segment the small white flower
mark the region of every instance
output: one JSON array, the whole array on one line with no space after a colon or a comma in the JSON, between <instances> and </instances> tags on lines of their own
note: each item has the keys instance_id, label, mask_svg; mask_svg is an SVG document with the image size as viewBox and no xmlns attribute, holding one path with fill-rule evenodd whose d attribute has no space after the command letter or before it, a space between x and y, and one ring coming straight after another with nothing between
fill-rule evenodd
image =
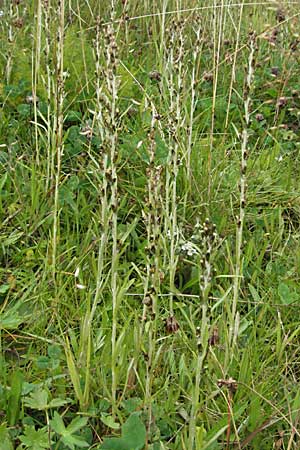
<instances>
[{"instance_id":1,"label":"small white flower","mask_svg":"<svg viewBox=\"0 0 300 450\"><path fill-rule=\"evenodd\" d=\"M80 269L78 266L75 271L74 276L76 278L78 278L80 270Z\"/></svg>"},{"instance_id":2,"label":"small white flower","mask_svg":"<svg viewBox=\"0 0 300 450\"><path fill-rule=\"evenodd\" d=\"M283 160L283 156L281 155L277 157L275 157L275 159L276 161L281 162Z\"/></svg>"},{"instance_id":3,"label":"small white flower","mask_svg":"<svg viewBox=\"0 0 300 450\"><path fill-rule=\"evenodd\" d=\"M0 10L0 17L4 16L4 11L2 10Z\"/></svg>"},{"instance_id":4,"label":"small white flower","mask_svg":"<svg viewBox=\"0 0 300 450\"><path fill-rule=\"evenodd\" d=\"M185 242L181 247L181 249L182 251L187 253L188 256L192 256L198 252L191 242Z\"/></svg>"},{"instance_id":5,"label":"small white flower","mask_svg":"<svg viewBox=\"0 0 300 450\"><path fill-rule=\"evenodd\" d=\"M81 284L76 284L77 289L83 290L86 289L86 286L85 286Z\"/></svg>"}]
</instances>

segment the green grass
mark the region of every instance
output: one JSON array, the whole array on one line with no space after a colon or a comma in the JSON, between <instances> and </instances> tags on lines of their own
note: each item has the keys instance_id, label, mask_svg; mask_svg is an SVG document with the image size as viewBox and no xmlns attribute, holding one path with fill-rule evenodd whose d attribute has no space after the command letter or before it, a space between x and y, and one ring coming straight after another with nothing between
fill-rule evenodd
<instances>
[{"instance_id":1,"label":"green grass","mask_svg":"<svg viewBox=\"0 0 300 450\"><path fill-rule=\"evenodd\" d=\"M0 23L1 44L0 63L0 243L0 450L43 449L191 450L299 448L300 434L299 347L300 180L299 167L300 47L298 43L299 13L294 2L284 2L280 8L271 2L247 3L179 1L43 1L29 2L3 1Z\"/></svg>"}]
</instances>

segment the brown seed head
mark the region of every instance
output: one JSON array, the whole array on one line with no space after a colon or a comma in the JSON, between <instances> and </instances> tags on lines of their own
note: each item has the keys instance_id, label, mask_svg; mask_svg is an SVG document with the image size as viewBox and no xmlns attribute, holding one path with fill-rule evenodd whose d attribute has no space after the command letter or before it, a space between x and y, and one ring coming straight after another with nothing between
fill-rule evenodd
<instances>
[{"instance_id":1,"label":"brown seed head","mask_svg":"<svg viewBox=\"0 0 300 450\"><path fill-rule=\"evenodd\" d=\"M169 316L166 321L166 328L167 332L171 334L176 333L179 329L179 325L175 316Z\"/></svg>"}]
</instances>

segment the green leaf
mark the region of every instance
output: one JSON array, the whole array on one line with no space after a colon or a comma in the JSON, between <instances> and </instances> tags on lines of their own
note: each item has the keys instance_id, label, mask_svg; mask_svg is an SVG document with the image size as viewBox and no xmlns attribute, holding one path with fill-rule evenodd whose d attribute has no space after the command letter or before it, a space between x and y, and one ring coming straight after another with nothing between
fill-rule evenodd
<instances>
[{"instance_id":1,"label":"green leaf","mask_svg":"<svg viewBox=\"0 0 300 450\"><path fill-rule=\"evenodd\" d=\"M0 286L0 294L4 294L8 292L10 287L8 284L4 284Z\"/></svg>"},{"instance_id":2,"label":"green leaf","mask_svg":"<svg viewBox=\"0 0 300 450\"><path fill-rule=\"evenodd\" d=\"M13 446L10 437L9 432L5 424L1 424L3 425L0 425L0 450L13 450Z\"/></svg>"},{"instance_id":3,"label":"green leaf","mask_svg":"<svg viewBox=\"0 0 300 450\"><path fill-rule=\"evenodd\" d=\"M44 370L49 368L50 363L50 359L46 356L41 356L37 358L36 363L37 367Z\"/></svg>"},{"instance_id":4,"label":"green leaf","mask_svg":"<svg viewBox=\"0 0 300 450\"><path fill-rule=\"evenodd\" d=\"M19 418L20 410L20 403L22 391L23 376L21 372L17 371L12 375L11 389L8 402L8 411L7 413L9 426L15 426Z\"/></svg>"},{"instance_id":5,"label":"green leaf","mask_svg":"<svg viewBox=\"0 0 300 450\"><path fill-rule=\"evenodd\" d=\"M76 417L76 418L72 420L72 422L68 425L66 430L67 430L68 433L72 434L84 427L85 427L88 421L88 418L86 417Z\"/></svg>"},{"instance_id":6,"label":"green leaf","mask_svg":"<svg viewBox=\"0 0 300 450\"><path fill-rule=\"evenodd\" d=\"M5 247L7 247L14 244L23 236L24 232L20 231L18 231L14 230L8 237L4 237L1 239L2 243Z\"/></svg>"},{"instance_id":7,"label":"green leaf","mask_svg":"<svg viewBox=\"0 0 300 450\"><path fill-rule=\"evenodd\" d=\"M24 118L28 118L31 114L32 113L31 106L27 104L20 104L19 106L18 104L17 110L21 117L22 116Z\"/></svg>"},{"instance_id":8,"label":"green leaf","mask_svg":"<svg viewBox=\"0 0 300 450\"><path fill-rule=\"evenodd\" d=\"M48 348L48 356L52 359L54 359L59 360L62 355L62 350L60 346L53 344L55 345L49 345Z\"/></svg>"},{"instance_id":9,"label":"green leaf","mask_svg":"<svg viewBox=\"0 0 300 450\"><path fill-rule=\"evenodd\" d=\"M65 431L65 428L64 423L60 415L55 411L54 413L54 417L50 422L52 428L56 433L60 435L64 435Z\"/></svg>"},{"instance_id":10,"label":"green leaf","mask_svg":"<svg viewBox=\"0 0 300 450\"><path fill-rule=\"evenodd\" d=\"M296 299L295 293L291 292L290 288L289 287L286 283L281 282L278 286L278 294L283 304L289 304L293 303Z\"/></svg>"},{"instance_id":11,"label":"green leaf","mask_svg":"<svg viewBox=\"0 0 300 450\"><path fill-rule=\"evenodd\" d=\"M2 329L6 330L19 328L17 327L23 322L23 318L19 318L21 317L16 312L12 313L8 311L8 312L3 314L0 321L0 330Z\"/></svg>"},{"instance_id":12,"label":"green leaf","mask_svg":"<svg viewBox=\"0 0 300 450\"><path fill-rule=\"evenodd\" d=\"M63 444L72 450L75 450L75 446L80 448L84 448L89 447L89 444L81 437L74 434L75 432L80 431L81 428L85 427L89 419L85 417L76 417L66 428L63 421L63 420L59 414L55 410L54 414L54 418L50 422L52 428L55 432L61 436L61 440Z\"/></svg>"},{"instance_id":13,"label":"green leaf","mask_svg":"<svg viewBox=\"0 0 300 450\"><path fill-rule=\"evenodd\" d=\"M81 448L85 448L90 446L82 437L74 435L69 435L62 437L62 441L66 446L72 450L74 450L76 446Z\"/></svg>"},{"instance_id":14,"label":"green leaf","mask_svg":"<svg viewBox=\"0 0 300 450\"><path fill-rule=\"evenodd\" d=\"M8 172L5 172L3 176L1 177L0 182L0 192L1 192L7 180L8 176Z\"/></svg>"},{"instance_id":15,"label":"green leaf","mask_svg":"<svg viewBox=\"0 0 300 450\"><path fill-rule=\"evenodd\" d=\"M137 397L133 397L126 400L121 404L128 413L132 413L137 410L137 409L141 404L142 400L141 399Z\"/></svg>"},{"instance_id":16,"label":"green leaf","mask_svg":"<svg viewBox=\"0 0 300 450\"><path fill-rule=\"evenodd\" d=\"M19 439L28 449L33 450L39 450L48 449L49 447L49 443L48 432L46 428L37 430L35 430L34 426L26 426L25 429L24 435L21 435Z\"/></svg>"},{"instance_id":17,"label":"green leaf","mask_svg":"<svg viewBox=\"0 0 300 450\"><path fill-rule=\"evenodd\" d=\"M141 420L138 413L132 413L122 427L122 438L108 438L104 440L104 442L100 448L102 450L140 450L144 447L145 443L146 435L146 430L145 426Z\"/></svg>"},{"instance_id":18,"label":"green leaf","mask_svg":"<svg viewBox=\"0 0 300 450\"><path fill-rule=\"evenodd\" d=\"M120 424L114 421L114 418L112 416L105 414L102 413L101 416L101 421L108 427L114 429L118 429L120 428Z\"/></svg>"},{"instance_id":19,"label":"green leaf","mask_svg":"<svg viewBox=\"0 0 300 450\"><path fill-rule=\"evenodd\" d=\"M63 406L68 403L69 403L70 400L66 400L58 398L56 398L51 400L48 406L50 408L57 408Z\"/></svg>"},{"instance_id":20,"label":"green leaf","mask_svg":"<svg viewBox=\"0 0 300 450\"><path fill-rule=\"evenodd\" d=\"M48 407L48 392L42 389L38 389L31 393L29 397L25 397L24 402L26 406L31 408L33 409L42 410L46 410Z\"/></svg>"},{"instance_id":21,"label":"green leaf","mask_svg":"<svg viewBox=\"0 0 300 450\"><path fill-rule=\"evenodd\" d=\"M18 310L22 306L21 302L17 302L16 304L6 311L1 314L0 317L0 330L2 329L7 330L11 329L15 329L26 320L26 316L24 312L22 316L21 316Z\"/></svg>"}]
</instances>

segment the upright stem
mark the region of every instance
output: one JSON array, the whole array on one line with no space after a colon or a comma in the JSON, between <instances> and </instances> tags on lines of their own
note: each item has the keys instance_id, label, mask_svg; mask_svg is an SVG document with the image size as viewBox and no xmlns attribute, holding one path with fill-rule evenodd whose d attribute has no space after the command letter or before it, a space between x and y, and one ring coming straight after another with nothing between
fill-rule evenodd
<instances>
[{"instance_id":1,"label":"upright stem","mask_svg":"<svg viewBox=\"0 0 300 450\"><path fill-rule=\"evenodd\" d=\"M110 199L112 238L111 269L112 316L112 334L111 338L112 358L111 364L112 378L112 402L113 412L116 413L117 369L117 355L116 351L118 316L118 294L117 275L119 255L118 248L118 230L117 226L118 218L118 178L116 162L117 160L117 142L118 138L117 123L117 106L118 92L117 69L117 45L115 39L115 33L113 27L109 26L107 30L108 34L108 43L106 51L107 61L107 85L110 98L110 112L108 144L110 149L110 191L111 196ZM114 4L112 1L112 19L114 16Z\"/></svg>"},{"instance_id":2,"label":"upright stem","mask_svg":"<svg viewBox=\"0 0 300 450\"><path fill-rule=\"evenodd\" d=\"M236 239L236 258L235 273L233 285L233 297L229 335L229 341L233 347L236 343L238 329L239 315L237 311L237 305L239 296L240 284L243 273L243 257L242 253L243 239L243 231L245 216L247 181L247 170L248 148L248 130L250 122L250 117L251 91L253 82L255 62L256 42L256 38L254 33L250 34L248 66L244 94L244 127L242 131L241 152L240 194L239 214L237 218Z\"/></svg>"},{"instance_id":3,"label":"upright stem","mask_svg":"<svg viewBox=\"0 0 300 450\"><path fill-rule=\"evenodd\" d=\"M47 123L47 139L46 143L47 149L47 164L46 187L47 191L53 183L54 171L54 153L51 148L52 138L51 113L52 82L52 64L50 54L51 56L51 38L50 23L51 19L50 15L51 5L51 0L43 0L44 25L45 39L45 48L46 76L47 105L47 115L46 119Z\"/></svg>"},{"instance_id":4,"label":"upright stem","mask_svg":"<svg viewBox=\"0 0 300 450\"><path fill-rule=\"evenodd\" d=\"M52 260L53 276L55 279L57 260L57 249L59 238L59 193L61 170L61 164L63 152L63 122L64 118L63 113L64 89L64 54L64 0L58 0L58 15L59 17L57 42L57 56L56 79L56 158L55 188L54 199L54 206L53 237Z\"/></svg>"},{"instance_id":5,"label":"upright stem","mask_svg":"<svg viewBox=\"0 0 300 450\"><path fill-rule=\"evenodd\" d=\"M41 0L38 0L37 4L36 21L35 46L34 72L33 77L32 95L33 99L34 122L35 126L35 139L36 157L36 161L39 165L40 158L39 151L38 134L37 111L37 91L39 74L40 64L41 35L42 23L42 4Z\"/></svg>"},{"instance_id":6,"label":"upright stem","mask_svg":"<svg viewBox=\"0 0 300 450\"><path fill-rule=\"evenodd\" d=\"M145 406L147 410L148 417L147 432L147 439L146 448L148 448L148 441L153 420L152 407L152 390L154 375L154 363L156 346L157 324L157 317L158 313L157 302L160 286L160 237L161 225L160 221L161 211L161 173L162 167L155 165L156 160L155 156L156 150L155 134L156 128L155 128L157 113L152 105L152 116L151 127L149 135L149 145L148 149L149 157L149 165L147 169L148 185L148 192L145 201L145 209L143 213L144 220L147 231L147 270L145 282L145 289L143 319L141 330L141 340L145 327L144 325L147 320L148 351L146 357Z\"/></svg>"}]
</instances>

